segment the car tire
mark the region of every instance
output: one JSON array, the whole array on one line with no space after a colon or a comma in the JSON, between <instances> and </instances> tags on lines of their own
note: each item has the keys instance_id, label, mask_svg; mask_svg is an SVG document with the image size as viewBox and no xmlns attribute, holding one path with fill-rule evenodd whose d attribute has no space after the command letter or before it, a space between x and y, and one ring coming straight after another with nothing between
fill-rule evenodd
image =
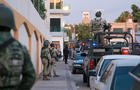
<instances>
[{"instance_id":1,"label":"car tire","mask_svg":"<svg viewBox=\"0 0 140 90\"><path fill-rule=\"evenodd\" d=\"M72 69L72 74L76 74L76 69Z\"/></svg>"},{"instance_id":2,"label":"car tire","mask_svg":"<svg viewBox=\"0 0 140 90\"><path fill-rule=\"evenodd\" d=\"M83 71L83 82L86 83L87 81L87 79L85 73Z\"/></svg>"}]
</instances>

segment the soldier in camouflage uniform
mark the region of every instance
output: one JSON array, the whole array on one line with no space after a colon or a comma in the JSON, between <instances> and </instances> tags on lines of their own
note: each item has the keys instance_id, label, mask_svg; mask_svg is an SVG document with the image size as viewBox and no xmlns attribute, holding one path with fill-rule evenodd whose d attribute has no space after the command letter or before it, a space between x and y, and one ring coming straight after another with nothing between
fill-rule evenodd
<instances>
[{"instance_id":1,"label":"soldier in camouflage uniform","mask_svg":"<svg viewBox=\"0 0 140 90\"><path fill-rule=\"evenodd\" d=\"M53 69L54 77L58 77L58 75L56 73L56 63L58 60L58 54L57 49L56 49L54 44L52 43L51 43L50 47L51 45L50 52L52 60L51 58L51 63L50 74Z\"/></svg>"},{"instance_id":2,"label":"soldier in camouflage uniform","mask_svg":"<svg viewBox=\"0 0 140 90\"><path fill-rule=\"evenodd\" d=\"M48 76L46 75L48 75L50 71L50 67L51 59L49 48L48 48L50 43L49 42L47 39L45 42L44 40L44 44L41 51L41 58L43 66L43 80L49 80Z\"/></svg>"},{"instance_id":3,"label":"soldier in camouflage uniform","mask_svg":"<svg viewBox=\"0 0 140 90\"><path fill-rule=\"evenodd\" d=\"M12 10L7 7L3 5L0 5L0 90L30 90L34 83L36 79L36 74L31 61L29 54L27 49L16 40L12 37L11 32L10 34L11 29L15 30L15 23L13 14Z\"/></svg>"},{"instance_id":4,"label":"soldier in camouflage uniform","mask_svg":"<svg viewBox=\"0 0 140 90\"><path fill-rule=\"evenodd\" d=\"M93 19L95 20L91 20L90 27L91 27L91 31L95 34L98 32L104 32L104 26L106 25L106 21L101 18L101 14L103 14L99 11L97 12L96 13L96 18ZM104 39L103 35L99 35L96 39L96 41L100 44L104 44Z\"/></svg>"}]
</instances>

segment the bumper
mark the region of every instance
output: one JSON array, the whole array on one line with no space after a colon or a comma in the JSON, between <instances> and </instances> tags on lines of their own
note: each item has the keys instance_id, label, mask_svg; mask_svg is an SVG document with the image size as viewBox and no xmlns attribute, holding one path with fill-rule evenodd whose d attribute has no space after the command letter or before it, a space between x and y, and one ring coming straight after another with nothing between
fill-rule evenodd
<instances>
[{"instance_id":1,"label":"bumper","mask_svg":"<svg viewBox=\"0 0 140 90\"><path fill-rule=\"evenodd\" d=\"M74 69L84 70L82 68L82 65L78 64L74 64L73 66L73 70Z\"/></svg>"},{"instance_id":2,"label":"bumper","mask_svg":"<svg viewBox=\"0 0 140 90\"><path fill-rule=\"evenodd\" d=\"M96 70L89 70L88 74L90 78L91 75L92 76L96 76Z\"/></svg>"}]
</instances>

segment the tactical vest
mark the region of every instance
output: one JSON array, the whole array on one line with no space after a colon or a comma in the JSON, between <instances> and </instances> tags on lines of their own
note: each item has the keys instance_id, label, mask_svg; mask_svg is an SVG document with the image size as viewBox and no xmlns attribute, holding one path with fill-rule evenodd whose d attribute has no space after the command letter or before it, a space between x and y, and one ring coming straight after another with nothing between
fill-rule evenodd
<instances>
[{"instance_id":1,"label":"tactical vest","mask_svg":"<svg viewBox=\"0 0 140 90\"><path fill-rule=\"evenodd\" d=\"M21 80L22 76L21 76L23 67L24 59L24 53L23 48L18 41L15 41L13 42L5 48L2 48L0 54L0 87L4 87L17 86L19 85Z\"/></svg>"},{"instance_id":2,"label":"tactical vest","mask_svg":"<svg viewBox=\"0 0 140 90\"><path fill-rule=\"evenodd\" d=\"M93 29L102 29L103 27L103 23L102 18L95 18L95 19L93 23Z\"/></svg>"},{"instance_id":3,"label":"tactical vest","mask_svg":"<svg viewBox=\"0 0 140 90\"><path fill-rule=\"evenodd\" d=\"M51 56L52 58L56 58L57 57L56 53L55 48L51 48L50 51Z\"/></svg>"},{"instance_id":4,"label":"tactical vest","mask_svg":"<svg viewBox=\"0 0 140 90\"><path fill-rule=\"evenodd\" d=\"M41 57L42 63L46 63L46 61L50 60L48 59L49 49L44 47L43 47L41 51Z\"/></svg>"},{"instance_id":5,"label":"tactical vest","mask_svg":"<svg viewBox=\"0 0 140 90\"><path fill-rule=\"evenodd\" d=\"M44 59L42 58L48 59L48 56L47 56L49 52L49 50L50 49L46 48L43 47L41 51L41 59Z\"/></svg>"}]
</instances>

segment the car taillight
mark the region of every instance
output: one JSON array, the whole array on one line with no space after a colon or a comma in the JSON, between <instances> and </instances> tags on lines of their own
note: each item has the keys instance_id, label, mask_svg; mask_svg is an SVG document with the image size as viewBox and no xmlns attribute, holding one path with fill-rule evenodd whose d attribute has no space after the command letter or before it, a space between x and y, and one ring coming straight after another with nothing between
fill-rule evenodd
<instances>
[{"instance_id":1,"label":"car taillight","mask_svg":"<svg viewBox=\"0 0 140 90\"><path fill-rule=\"evenodd\" d=\"M93 62L93 60L90 60L89 65L89 69L94 69Z\"/></svg>"}]
</instances>

